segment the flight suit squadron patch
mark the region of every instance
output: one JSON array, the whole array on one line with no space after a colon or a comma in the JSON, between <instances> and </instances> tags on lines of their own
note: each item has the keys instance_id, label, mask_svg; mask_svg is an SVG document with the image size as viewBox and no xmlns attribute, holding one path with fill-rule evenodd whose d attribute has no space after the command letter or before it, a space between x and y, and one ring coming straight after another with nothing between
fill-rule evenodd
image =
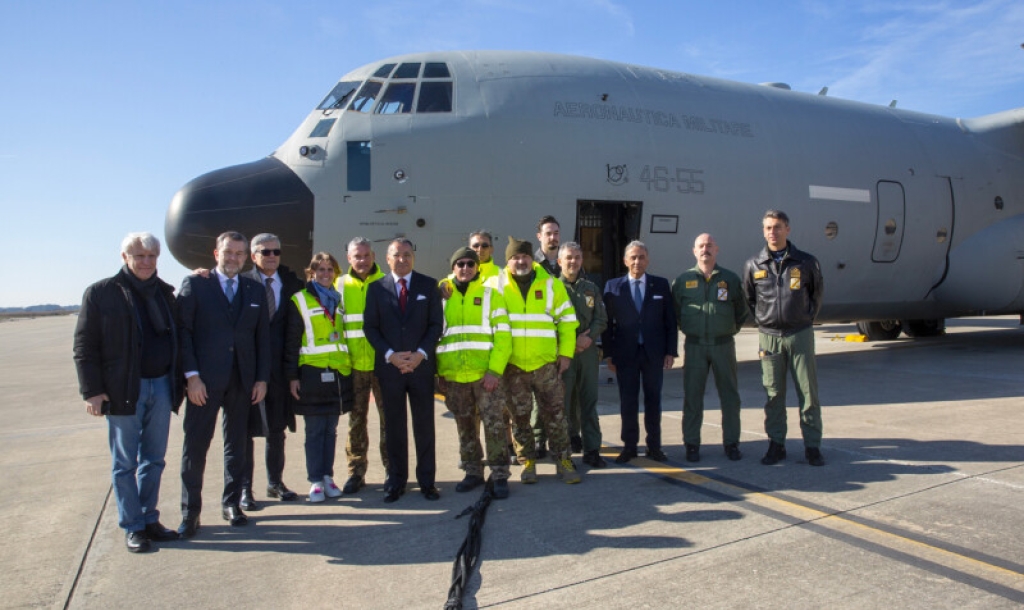
<instances>
[{"instance_id":1,"label":"flight suit squadron patch","mask_svg":"<svg viewBox=\"0 0 1024 610\"><path fill-rule=\"evenodd\" d=\"M685 288L688 289L694 289L698 287L698 281L696 280L687 280L685 284Z\"/></svg>"},{"instance_id":2,"label":"flight suit squadron patch","mask_svg":"<svg viewBox=\"0 0 1024 610\"><path fill-rule=\"evenodd\" d=\"M792 269L790 272L790 289L795 291L796 290L800 290L801 286L801 273L799 269Z\"/></svg>"},{"instance_id":3,"label":"flight suit squadron patch","mask_svg":"<svg viewBox=\"0 0 1024 610\"><path fill-rule=\"evenodd\" d=\"M585 303L588 308L593 309L595 304L595 295L591 292L585 292Z\"/></svg>"},{"instance_id":4,"label":"flight suit squadron patch","mask_svg":"<svg viewBox=\"0 0 1024 610\"><path fill-rule=\"evenodd\" d=\"M753 279L757 280L759 279L763 279L767 277L767 270L758 270L753 274Z\"/></svg>"},{"instance_id":5,"label":"flight suit squadron patch","mask_svg":"<svg viewBox=\"0 0 1024 610\"><path fill-rule=\"evenodd\" d=\"M729 296L728 291L728 286L726 281L719 281L717 288L717 295L718 301L728 301Z\"/></svg>"}]
</instances>

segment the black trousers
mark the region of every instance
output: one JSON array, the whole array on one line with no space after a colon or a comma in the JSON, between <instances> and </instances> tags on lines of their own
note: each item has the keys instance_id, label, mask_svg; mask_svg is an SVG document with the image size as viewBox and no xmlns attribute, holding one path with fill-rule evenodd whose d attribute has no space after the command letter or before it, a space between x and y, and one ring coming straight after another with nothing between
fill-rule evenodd
<instances>
[{"instance_id":1,"label":"black trousers","mask_svg":"<svg viewBox=\"0 0 1024 610\"><path fill-rule=\"evenodd\" d=\"M253 488L255 459L254 438L258 436L266 436L264 459L266 466L268 484L282 483L283 472L285 465L285 450L286 430L289 418L286 412L287 389L286 384L273 381L268 384L268 389L265 401L265 418L260 413L250 413L249 431L246 444L246 467L242 480L242 486L249 489ZM261 429L257 433L254 429L254 425ZM259 409L258 405L250 408ZM266 428L262 429L265 422Z\"/></svg>"},{"instance_id":2,"label":"black trousers","mask_svg":"<svg viewBox=\"0 0 1024 610\"><path fill-rule=\"evenodd\" d=\"M403 374L389 363L375 371L380 383L385 419L385 436L388 458L387 479L384 486L388 489L404 488L408 480L408 414L411 414L413 432L416 448L416 479L422 490L434 487L436 472L434 415L434 368L424 361L413 373Z\"/></svg>"},{"instance_id":3,"label":"black trousers","mask_svg":"<svg viewBox=\"0 0 1024 610\"><path fill-rule=\"evenodd\" d=\"M208 397L205 405L199 407L188 400L183 424L184 437L181 470L182 484L182 512L184 517L198 516L202 508L202 491L207 455L216 425L218 412L223 411L222 430L224 445L224 488L222 498L222 506L237 506L240 500L241 483L246 467L245 451L248 434L248 421L252 388L242 388L237 373L228 388L221 390L208 388Z\"/></svg>"},{"instance_id":4,"label":"black trousers","mask_svg":"<svg viewBox=\"0 0 1024 610\"><path fill-rule=\"evenodd\" d=\"M661 449L661 395L664 373L664 357L656 361L648 357L647 352L639 345L635 357L624 363L616 362L616 370L620 396L621 436L625 448L635 449L639 441L639 396L642 386L644 398L644 423L647 447L653 449Z\"/></svg>"}]
</instances>

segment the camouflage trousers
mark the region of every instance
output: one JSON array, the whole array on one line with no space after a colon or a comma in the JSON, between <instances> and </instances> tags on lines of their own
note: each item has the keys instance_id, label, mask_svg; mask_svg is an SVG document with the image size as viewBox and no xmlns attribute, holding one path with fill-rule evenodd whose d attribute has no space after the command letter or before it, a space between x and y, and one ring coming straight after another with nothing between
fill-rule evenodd
<instances>
[{"instance_id":1,"label":"camouflage trousers","mask_svg":"<svg viewBox=\"0 0 1024 610\"><path fill-rule=\"evenodd\" d=\"M352 376L354 388L355 403L349 415L349 425L346 452L349 475L365 476L368 464L368 452L369 448L368 425L369 399L372 392L379 419L379 447L383 469L387 472L387 456L384 429L384 415L382 407L383 403L378 380L372 371L352 370Z\"/></svg>"},{"instance_id":2,"label":"camouflage trousers","mask_svg":"<svg viewBox=\"0 0 1024 610\"><path fill-rule=\"evenodd\" d=\"M555 363L551 363L531 372L526 372L512 364L507 365L504 377L507 395L507 405L513 420L513 435L517 457L521 463L536 459L535 435L531 423L531 413L535 395L541 420L546 430L550 453L559 460L570 458L570 449L564 402L564 385Z\"/></svg>"},{"instance_id":3,"label":"camouflage trousers","mask_svg":"<svg viewBox=\"0 0 1024 610\"><path fill-rule=\"evenodd\" d=\"M484 456L480 440L480 424L483 423L486 462L495 480L507 480L509 476L509 461L504 413L505 403L505 392L503 382L494 392L487 392L483 387L483 379L471 383L446 382L445 400L447 408L454 416L458 431L459 443L460 466L467 474L483 477Z\"/></svg>"}]
</instances>

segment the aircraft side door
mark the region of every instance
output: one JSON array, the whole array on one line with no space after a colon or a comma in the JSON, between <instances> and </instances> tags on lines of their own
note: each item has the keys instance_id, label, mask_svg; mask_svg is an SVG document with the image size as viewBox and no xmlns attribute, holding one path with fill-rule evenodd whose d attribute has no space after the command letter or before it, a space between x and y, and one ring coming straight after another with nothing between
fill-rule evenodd
<instances>
[{"instance_id":1,"label":"aircraft side door","mask_svg":"<svg viewBox=\"0 0 1024 610\"><path fill-rule=\"evenodd\" d=\"M577 214L575 239L581 246L583 253L583 272L585 277L601 288L607 280L620 276L624 272L623 253L628 243L639 238L642 202L580 200L577 203Z\"/></svg>"},{"instance_id":2,"label":"aircraft side door","mask_svg":"<svg viewBox=\"0 0 1024 610\"><path fill-rule=\"evenodd\" d=\"M879 181L876 186L877 200L877 211L876 230L872 258L874 262L885 263L894 262L898 258L902 244L904 233L905 211L905 194L903 186L899 182L885 181Z\"/></svg>"}]
</instances>

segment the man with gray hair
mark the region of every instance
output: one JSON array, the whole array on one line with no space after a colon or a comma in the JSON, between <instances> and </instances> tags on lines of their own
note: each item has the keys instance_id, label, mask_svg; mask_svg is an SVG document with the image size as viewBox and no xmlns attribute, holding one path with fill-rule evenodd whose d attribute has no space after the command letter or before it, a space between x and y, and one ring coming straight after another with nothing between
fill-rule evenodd
<instances>
[{"instance_id":1,"label":"man with gray hair","mask_svg":"<svg viewBox=\"0 0 1024 610\"><path fill-rule=\"evenodd\" d=\"M181 403L183 380L178 369L178 345L173 314L174 288L157 277L157 262L161 242L150 233L131 233L122 241L121 256L125 266L115 275L90 286L85 290L74 337L74 359L87 414L107 417L108 441L113 460L112 475L119 525L126 533L126 547L131 552L150 551L152 541L176 540L179 534L160 525L157 506L168 438L171 412Z\"/></svg>"},{"instance_id":2,"label":"man with gray hair","mask_svg":"<svg viewBox=\"0 0 1024 610\"><path fill-rule=\"evenodd\" d=\"M285 465L285 428L295 432L296 427L287 380L284 373L284 347L288 313L290 309L287 305L295 293L303 289L305 283L286 266L281 264L281 239L272 233L260 233L251 240L250 256L254 264L253 268L241 275L252 279L264 286L271 337L271 366L266 398L251 410L246 448L246 467L243 477L240 505L243 510L260 510L252 492L255 459L253 438L260 435L266 437L265 458L268 484L267 495L285 501L297 500L297 494L285 486L282 478Z\"/></svg>"},{"instance_id":3,"label":"man with gray hair","mask_svg":"<svg viewBox=\"0 0 1024 610\"><path fill-rule=\"evenodd\" d=\"M597 412L599 355L596 341L607 327L607 317L599 288L582 275L583 257L582 250L578 243L570 241L561 245L558 251L558 262L562 272L561 278L574 308L579 325L576 330L576 344L574 358L562 376L565 387L565 409L567 415L572 452L583 452L583 463L595 468L602 468L607 464L599 452L602 442L599 417Z\"/></svg>"},{"instance_id":4,"label":"man with gray hair","mask_svg":"<svg viewBox=\"0 0 1024 610\"><path fill-rule=\"evenodd\" d=\"M671 368L678 353L677 325L669 282L665 278L645 273L649 263L648 249L643 242L633 241L625 248L624 263L628 270L628 275L607 281L604 291L604 300L608 315L608 326L603 336L603 347L609 358L609 369L617 374L622 422L621 438L624 446L615 462L625 463L636 457L639 438L639 396L642 386L644 398L644 420L648 458L660 462L668 460L662 449L661 426L661 395L664 371Z\"/></svg>"},{"instance_id":5,"label":"man with gray hair","mask_svg":"<svg viewBox=\"0 0 1024 610\"><path fill-rule=\"evenodd\" d=\"M366 304L367 291L370 285L385 276L376 261L371 241L364 237L355 237L347 244L347 260L350 266L348 273L337 279L335 286L341 297L339 307L343 314L344 337L351 358L354 404L349 416L348 436L346 446L347 465L349 476L342 490L344 494L355 494L364 486L368 463L369 442L368 429L369 399L373 396L379 420L379 450L384 471L388 466L383 404L379 382L374 373L374 349L365 336L363 329L363 317Z\"/></svg>"}]
</instances>

